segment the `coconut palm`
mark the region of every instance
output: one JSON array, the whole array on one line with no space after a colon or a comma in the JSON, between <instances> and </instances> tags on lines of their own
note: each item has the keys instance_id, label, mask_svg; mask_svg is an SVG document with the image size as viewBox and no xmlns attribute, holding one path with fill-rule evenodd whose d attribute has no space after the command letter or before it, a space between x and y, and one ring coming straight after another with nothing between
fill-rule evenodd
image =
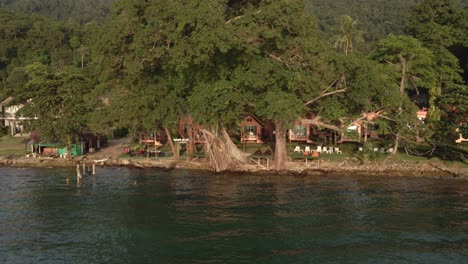
<instances>
[{"instance_id":1,"label":"coconut palm","mask_svg":"<svg viewBox=\"0 0 468 264\"><path fill-rule=\"evenodd\" d=\"M353 42L359 42L363 41L362 36L363 32L356 29L357 22L358 21L347 15L344 15L337 18L337 24L334 29L335 35L333 38L334 46L339 49L343 51L346 56L353 50Z\"/></svg>"}]
</instances>

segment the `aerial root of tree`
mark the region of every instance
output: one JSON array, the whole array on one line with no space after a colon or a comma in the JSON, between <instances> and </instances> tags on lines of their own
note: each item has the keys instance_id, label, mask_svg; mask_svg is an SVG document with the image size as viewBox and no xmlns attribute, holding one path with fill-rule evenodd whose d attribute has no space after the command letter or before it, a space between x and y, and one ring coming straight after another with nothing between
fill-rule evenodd
<instances>
[{"instance_id":1,"label":"aerial root of tree","mask_svg":"<svg viewBox=\"0 0 468 264\"><path fill-rule=\"evenodd\" d=\"M206 155L208 159L209 165L214 171L219 172L225 171L234 168L235 166L245 162L245 160L242 156L242 154L235 145L232 141L227 133L223 127L220 135L213 133L205 128L200 131L203 133L206 140Z\"/></svg>"},{"instance_id":2,"label":"aerial root of tree","mask_svg":"<svg viewBox=\"0 0 468 264\"><path fill-rule=\"evenodd\" d=\"M225 143L228 153L230 153L231 159L232 159L237 162L243 163L247 162L246 161L243 155L243 154L239 149L233 142L230 137L225 128L222 128L221 131L221 137L223 138L223 142Z\"/></svg>"}]
</instances>

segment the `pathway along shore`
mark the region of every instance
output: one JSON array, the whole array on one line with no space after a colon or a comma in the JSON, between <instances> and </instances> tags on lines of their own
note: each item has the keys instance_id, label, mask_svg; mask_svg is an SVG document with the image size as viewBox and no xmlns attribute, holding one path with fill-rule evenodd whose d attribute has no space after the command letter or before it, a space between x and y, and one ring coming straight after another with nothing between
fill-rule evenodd
<instances>
[{"instance_id":1,"label":"pathway along shore","mask_svg":"<svg viewBox=\"0 0 468 264\"><path fill-rule=\"evenodd\" d=\"M448 165L438 160L434 161L430 160L424 161L394 161L390 159L377 162L368 162L362 165L356 158L350 158L340 162L335 162L324 160L309 162L307 164L303 161L287 162L287 170L278 172L266 169L254 164L241 165L227 172L231 173L235 173L261 175L271 174L294 175L321 175L332 174L336 175L389 176L417 176L468 179L468 166L461 163L452 163ZM165 159L131 158L109 158L104 161L96 162L96 166L121 166L141 168L176 169L209 170L205 162ZM6 157L0 157L0 165L11 167L75 167L77 163L81 163L84 161L89 164L102 159L94 159L86 157L80 157L70 160L58 158L32 158L22 157L18 158Z\"/></svg>"}]
</instances>

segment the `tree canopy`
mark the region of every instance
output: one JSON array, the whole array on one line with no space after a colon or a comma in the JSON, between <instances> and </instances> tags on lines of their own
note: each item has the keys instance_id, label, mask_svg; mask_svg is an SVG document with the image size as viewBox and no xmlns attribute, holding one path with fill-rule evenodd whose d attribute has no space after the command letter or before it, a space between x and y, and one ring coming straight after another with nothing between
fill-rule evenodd
<instances>
[{"instance_id":1,"label":"tree canopy","mask_svg":"<svg viewBox=\"0 0 468 264\"><path fill-rule=\"evenodd\" d=\"M253 115L273 123L275 128L275 168L284 168L286 157L286 132L294 121L307 118L307 124L341 133L353 122L372 123L365 116L370 113L380 116L380 124L397 142L401 139L409 140L415 129L417 107L408 95L427 92L434 140L445 135L442 128L449 126L454 136L456 127L465 122L467 90L463 74L463 59L468 42L466 10L457 9L454 2L447 0L398 1L390 4L384 1L257 0L253 1L199 0L176 1L162 0L156 1L128 0L114 1L108 15L106 11L111 1L93 1L104 8L87 12L86 1L0 1L5 8L35 15L0 11L0 53L1 96L14 96L17 102L29 102L22 112L36 118L30 126L48 138L70 143L79 134L89 130L102 131L106 127L126 127L136 136L143 131L165 130L169 137L177 134L179 121L187 115L203 127L202 132L212 140L208 151L214 160L213 166L220 170L243 160L230 137L239 133L239 124L244 116ZM49 18L41 17L42 13L49 13Z\"/></svg>"}]
</instances>

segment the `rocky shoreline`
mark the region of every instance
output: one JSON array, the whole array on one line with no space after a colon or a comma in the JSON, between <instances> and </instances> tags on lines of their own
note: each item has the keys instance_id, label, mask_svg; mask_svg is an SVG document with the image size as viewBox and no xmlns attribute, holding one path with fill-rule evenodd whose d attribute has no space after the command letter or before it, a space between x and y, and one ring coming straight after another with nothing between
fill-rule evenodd
<instances>
[{"instance_id":1,"label":"rocky shoreline","mask_svg":"<svg viewBox=\"0 0 468 264\"><path fill-rule=\"evenodd\" d=\"M288 162L287 167L288 169L284 171L273 171L254 164L247 164L241 165L225 173L253 174L258 175L282 174L283 175L319 175L332 174L336 175L389 176L435 177L448 178L468 179L468 166L463 164L449 165L439 161L422 161L417 162L403 161L397 162L393 161L373 162L362 164L358 161L351 158L342 162L333 162L324 160L306 163L302 162ZM70 160L57 158L0 157L0 166L17 167L21 168L28 167L73 167L79 164L85 163L113 167L119 166L139 168L180 169L200 170L209 171L205 163L196 161L164 159L128 158L111 158L98 160L98 162L94 162L95 160L84 158Z\"/></svg>"}]
</instances>

